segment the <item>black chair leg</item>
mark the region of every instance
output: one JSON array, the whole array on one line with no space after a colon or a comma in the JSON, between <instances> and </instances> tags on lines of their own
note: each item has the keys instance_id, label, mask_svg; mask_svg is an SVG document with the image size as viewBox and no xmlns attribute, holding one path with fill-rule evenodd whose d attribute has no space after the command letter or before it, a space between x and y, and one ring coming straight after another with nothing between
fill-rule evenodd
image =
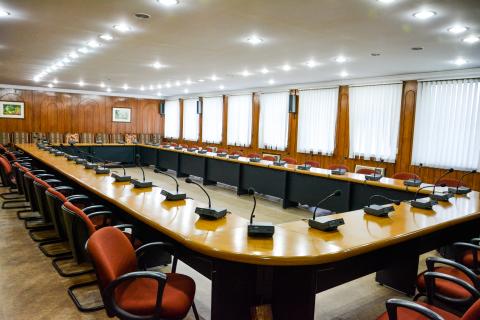
<instances>
[{"instance_id":1,"label":"black chair leg","mask_svg":"<svg viewBox=\"0 0 480 320\"><path fill-rule=\"evenodd\" d=\"M52 264L56 271L63 277L73 277L77 276L94 272L94 269L92 268L84 270L77 271L71 272L66 272L62 269L58 263L58 262L63 261L73 260L73 258L70 254L70 256L58 257L52 260Z\"/></svg>"},{"instance_id":2,"label":"black chair leg","mask_svg":"<svg viewBox=\"0 0 480 320\"><path fill-rule=\"evenodd\" d=\"M192 304L192 310L194 314L196 320L200 320L199 315L194 302Z\"/></svg>"},{"instance_id":3,"label":"black chair leg","mask_svg":"<svg viewBox=\"0 0 480 320\"><path fill-rule=\"evenodd\" d=\"M100 310L104 308L103 304L91 307L87 307L83 306L73 292L77 289L94 285L97 285L97 280L93 280L95 281L91 281L74 285L70 286L67 291L70 297L79 311L84 312L92 312Z\"/></svg>"}]
</instances>

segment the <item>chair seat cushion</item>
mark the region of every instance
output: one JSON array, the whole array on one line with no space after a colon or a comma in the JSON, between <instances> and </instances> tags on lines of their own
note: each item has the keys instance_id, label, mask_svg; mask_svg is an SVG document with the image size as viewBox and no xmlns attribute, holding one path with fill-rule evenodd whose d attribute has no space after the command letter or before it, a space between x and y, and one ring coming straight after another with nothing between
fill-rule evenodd
<instances>
[{"instance_id":1,"label":"chair seat cushion","mask_svg":"<svg viewBox=\"0 0 480 320\"><path fill-rule=\"evenodd\" d=\"M398 308L397 310L398 320L428 320L428 318L419 314L416 312L409 309L403 308ZM444 318L444 320L460 320L460 318L453 314L431 305L421 302L416 302L421 305L422 305L435 312ZM376 319L378 320L389 320L388 314L386 312Z\"/></svg>"},{"instance_id":2,"label":"chair seat cushion","mask_svg":"<svg viewBox=\"0 0 480 320\"><path fill-rule=\"evenodd\" d=\"M471 250L466 250L468 251L465 251L461 259L461 263L466 266L470 268L474 268L473 267L474 256ZM478 250L476 253L477 257L477 261L480 261L480 253Z\"/></svg>"},{"instance_id":3,"label":"chair seat cushion","mask_svg":"<svg viewBox=\"0 0 480 320\"><path fill-rule=\"evenodd\" d=\"M126 311L135 315L153 315L156 303L158 282L156 280L145 278L141 278L125 283L125 285L120 285L116 291L115 296L118 306ZM161 318L176 319L184 318L188 312L193 301L195 290L195 283L190 277L180 274L173 274L171 273L167 275L167 282L165 286L162 299L161 314Z\"/></svg>"},{"instance_id":4,"label":"chair seat cushion","mask_svg":"<svg viewBox=\"0 0 480 320\"><path fill-rule=\"evenodd\" d=\"M467 299L472 296L468 291L457 285L451 282L441 279L435 279L436 288L436 292L449 297L459 299ZM472 281L462 272L454 268L448 267L436 267L433 271L437 272L450 275L465 281L466 282L473 285ZM417 288L419 292L426 293L426 285L424 276L424 273L420 273L417 278Z\"/></svg>"}]
</instances>

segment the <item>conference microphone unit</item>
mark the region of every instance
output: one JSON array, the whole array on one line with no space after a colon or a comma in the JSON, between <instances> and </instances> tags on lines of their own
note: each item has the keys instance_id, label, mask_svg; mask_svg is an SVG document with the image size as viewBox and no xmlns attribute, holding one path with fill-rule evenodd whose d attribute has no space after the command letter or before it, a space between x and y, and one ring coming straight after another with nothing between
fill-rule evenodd
<instances>
[{"instance_id":1,"label":"conference microphone unit","mask_svg":"<svg viewBox=\"0 0 480 320\"><path fill-rule=\"evenodd\" d=\"M342 196L340 195L342 194L341 190L337 190L332 193L318 202L315 207L312 218L308 220L309 227L323 231L327 231L328 232L337 230L338 226L344 225L345 223L343 218L336 219L332 219L327 217L321 217L317 220L316 213L319 206L323 203L334 197Z\"/></svg>"},{"instance_id":2,"label":"conference microphone unit","mask_svg":"<svg viewBox=\"0 0 480 320\"><path fill-rule=\"evenodd\" d=\"M379 205L377 204L372 204L372 200L375 198L380 198L392 203L396 205L400 205L400 201L389 198L385 196L376 194L377 195L372 195L369 199L369 205L364 207L364 212L371 215L379 217L387 217L389 213L390 212L395 210L392 204Z\"/></svg>"},{"instance_id":3,"label":"conference microphone unit","mask_svg":"<svg viewBox=\"0 0 480 320\"><path fill-rule=\"evenodd\" d=\"M297 168L299 170L309 171L311 169L311 165L305 163L302 165L298 165Z\"/></svg>"},{"instance_id":4,"label":"conference microphone unit","mask_svg":"<svg viewBox=\"0 0 480 320\"><path fill-rule=\"evenodd\" d=\"M142 172L143 176L143 180L141 181L137 179L131 179L131 182L134 186L134 188L151 188L152 186L152 182L150 181L145 181L145 174L144 170L141 165L141 159L140 154L136 154L136 163L137 167L139 167Z\"/></svg>"},{"instance_id":5,"label":"conference microphone unit","mask_svg":"<svg viewBox=\"0 0 480 320\"><path fill-rule=\"evenodd\" d=\"M369 181L379 181L383 176L384 175L378 174L377 175L377 171L378 167L377 166L374 168L374 172L373 174L365 175L365 179ZM384 160L385 159L380 159L380 161L383 165Z\"/></svg>"},{"instance_id":6,"label":"conference microphone unit","mask_svg":"<svg viewBox=\"0 0 480 320\"><path fill-rule=\"evenodd\" d=\"M461 182L462 183L464 178L469 175L474 174L478 171L474 170L464 174L458 182L456 187L449 187L448 191L454 194L463 195L467 194L472 191L471 189L467 187L461 186Z\"/></svg>"},{"instance_id":7,"label":"conference microphone unit","mask_svg":"<svg viewBox=\"0 0 480 320\"><path fill-rule=\"evenodd\" d=\"M282 166L282 167L286 165L286 161L280 160L276 161L274 161L273 164L275 166Z\"/></svg>"},{"instance_id":8,"label":"conference microphone unit","mask_svg":"<svg viewBox=\"0 0 480 320\"><path fill-rule=\"evenodd\" d=\"M156 168L155 167L154 172L157 173L162 174L174 180L176 184L176 193L171 193L163 188L160 193L166 197L165 201L178 201L185 200L186 198L186 194L184 193L179 193L179 185L178 180L174 177Z\"/></svg>"},{"instance_id":9,"label":"conference microphone unit","mask_svg":"<svg viewBox=\"0 0 480 320\"><path fill-rule=\"evenodd\" d=\"M421 199L417 199L419 193L422 189L431 188L431 187L435 188L435 185L428 185L418 189L413 200L411 202L412 207L423 209L432 210L434 205L438 204L438 202L430 197L426 197ZM444 187L447 185L443 184L440 186Z\"/></svg>"},{"instance_id":10,"label":"conference microphone unit","mask_svg":"<svg viewBox=\"0 0 480 320\"><path fill-rule=\"evenodd\" d=\"M198 150L198 148L194 147L191 147L187 148L187 151L190 152L194 152Z\"/></svg>"},{"instance_id":11,"label":"conference microphone unit","mask_svg":"<svg viewBox=\"0 0 480 320\"><path fill-rule=\"evenodd\" d=\"M222 152L215 154L219 157L220 157L224 158L227 157L228 153L226 152Z\"/></svg>"},{"instance_id":12,"label":"conference microphone unit","mask_svg":"<svg viewBox=\"0 0 480 320\"><path fill-rule=\"evenodd\" d=\"M95 159L101 163L103 163L103 165L97 165L95 168L96 175L97 174L108 174L110 173L110 169L106 167L107 163L109 163L109 161L104 159L101 159L97 157L94 157Z\"/></svg>"},{"instance_id":13,"label":"conference microphone unit","mask_svg":"<svg viewBox=\"0 0 480 320\"><path fill-rule=\"evenodd\" d=\"M422 184L422 181L423 180L414 178L414 179L403 180L405 181L403 182L405 186L418 187ZM419 167L418 171L419 170L423 167L423 164L421 162L418 167ZM415 171L414 169L414 173L417 175L415 176L419 176Z\"/></svg>"},{"instance_id":14,"label":"conference microphone unit","mask_svg":"<svg viewBox=\"0 0 480 320\"><path fill-rule=\"evenodd\" d=\"M118 175L117 173L113 172L112 171L111 178L112 176L115 180L115 182L130 182L131 180L131 176L128 175L127 176L125 167L122 163L121 166L123 170L123 175Z\"/></svg>"},{"instance_id":15,"label":"conference microphone unit","mask_svg":"<svg viewBox=\"0 0 480 320\"><path fill-rule=\"evenodd\" d=\"M332 175L345 175L347 171L346 169L337 167L337 168L332 169L331 172ZM348 157L344 156L344 159L343 164L347 158Z\"/></svg>"},{"instance_id":16,"label":"conference microphone unit","mask_svg":"<svg viewBox=\"0 0 480 320\"><path fill-rule=\"evenodd\" d=\"M275 229L274 225L271 223L264 222L260 223L255 223L254 224L253 219L255 216L256 202L255 191L252 187L248 189L248 194L252 196L253 198L254 203L250 218L250 223L247 228L248 228L248 236L253 237L255 237L268 238L273 236Z\"/></svg>"},{"instance_id":17,"label":"conference microphone unit","mask_svg":"<svg viewBox=\"0 0 480 320\"><path fill-rule=\"evenodd\" d=\"M240 155L236 154L230 154L232 155L228 155L229 160L230 159L234 159L235 160L239 159Z\"/></svg>"},{"instance_id":18,"label":"conference microphone unit","mask_svg":"<svg viewBox=\"0 0 480 320\"><path fill-rule=\"evenodd\" d=\"M84 164L88 161L80 156L83 154L83 150L82 152L78 147L77 148L73 142L71 142L70 145L75 151L77 155L77 157L72 160L74 160L76 164Z\"/></svg>"},{"instance_id":19,"label":"conference microphone unit","mask_svg":"<svg viewBox=\"0 0 480 320\"><path fill-rule=\"evenodd\" d=\"M173 148L176 150L183 150L183 147L180 145L178 145Z\"/></svg>"},{"instance_id":20,"label":"conference microphone unit","mask_svg":"<svg viewBox=\"0 0 480 320\"><path fill-rule=\"evenodd\" d=\"M430 196L431 199L438 201L449 201L450 198L453 197L453 193L449 192L451 191L444 193L436 193L436 187L441 180L443 178L453 172L455 171L453 170L455 169L451 168L450 169L437 179L437 181L435 182L433 190L431 195ZM445 185L442 186L445 187Z\"/></svg>"},{"instance_id":21,"label":"conference microphone unit","mask_svg":"<svg viewBox=\"0 0 480 320\"><path fill-rule=\"evenodd\" d=\"M207 149L203 149L203 148L197 151L198 154L207 154L208 152L208 150Z\"/></svg>"},{"instance_id":22,"label":"conference microphone unit","mask_svg":"<svg viewBox=\"0 0 480 320\"><path fill-rule=\"evenodd\" d=\"M249 158L249 162L257 163L261 161L261 158L257 157L251 157L253 158Z\"/></svg>"},{"instance_id":23,"label":"conference microphone unit","mask_svg":"<svg viewBox=\"0 0 480 320\"><path fill-rule=\"evenodd\" d=\"M198 207L196 207L195 211L201 218L209 220L216 220L222 218L226 215L227 211L226 209L213 209L211 206L211 200L209 195L205 189L199 184L193 181L189 178L188 178L184 181L187 183L196 185L207 195L208 201L208 208Z\"/></svg>"}]
</instances>

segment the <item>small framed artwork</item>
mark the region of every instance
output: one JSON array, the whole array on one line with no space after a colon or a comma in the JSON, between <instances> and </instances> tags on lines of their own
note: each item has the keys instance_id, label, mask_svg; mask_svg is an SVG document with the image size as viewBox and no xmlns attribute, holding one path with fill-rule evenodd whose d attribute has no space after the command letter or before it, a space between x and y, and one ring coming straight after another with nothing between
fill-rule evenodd
<instances>
[{"instance_id":1,"label":"small framed artwork","mask_svg":"<svg viewBox=\"0 0 480 320\"><path fill-rule=\"evenodd\" d=\"M24 102L1 101L0 101L0 118L9 118L20 119L24 119Z\"/></svg>"},{"instance_id":2,"label":"small framed artwork","mask_svg":"<svg viewBox=\"0 0 480 320\"><path fill-rule=\"evenodd\" d=\"M131 109L129 108L120 108L114 107L112 110L112 116L113 122L127 122L127 123L131 122Z\"/></svg>"}]
</instances>

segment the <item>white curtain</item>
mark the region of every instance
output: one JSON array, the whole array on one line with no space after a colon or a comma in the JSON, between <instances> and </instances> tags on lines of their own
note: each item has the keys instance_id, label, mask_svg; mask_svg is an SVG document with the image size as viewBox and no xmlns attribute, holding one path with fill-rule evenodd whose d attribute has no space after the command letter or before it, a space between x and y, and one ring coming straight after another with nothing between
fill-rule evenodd
<instances>
[{"instance_id":1,"label":"white curtain","mask_svg":"<svg viewBox=\"0 0 480 320\"><path fill-rule=\"evenodd\" d=\"M239 145L247 147L251 145L252 121L252 94L245 95L229 96L228 99L228 109L227 144L230 145Z\"/></svg>"},{"instance_id":2,"label":"white curtain","mask_svg":"<svg viewBox=\"0 0 480 320\"><path fill-rule=\"evenodd\" d=\"M202 124L202 141L208 143L220 143L222 140L223 118L223 97L212 97L203 99Z\"/></svg>"},{"instance_id":3,"label":"white curtain","mask_svg":"<svg viewBox=\"0 0 480 320\"><path fill-rule=\"evenodd\" d=\"M300 91L299 100L298 125L297 152L306 153L312 152L316 153L320 152L323 154L333 154L335 146L336 125L338 105L338 97L339 87L326 89L310 90Z\"/></svg>"},{"instance_id":4,"label":"white curtain","mask_svg":"<svg viewBox=\"0 0 480 320\"><path fill-rule=\"evenodd\" d=\"M197 99L187 99L189 100L184 100L183 105L183 140L198 141L199 135L199 116L197 113Z\"/></svg>"},{"instance_id":5,"label":"white curtain","mask_svg":"<svg viewBox=\"0 0 480 320\"><path fill-rule=\"evenodd\" d=\"M412 164L422 164L427 166L439 168L454 168L458 170L465 170L480 169L480 79L475 79L462 80L420 82L418 86L416 108Z\"/></svg>"},{"instance_id":6,"label":"white curtain","mask_svg":"<svg viewBox=\"0 0 480 320\"><path fill-rule=\"evenodd\" d=\"M171 100L165 102L165 138L179 139L180 130L180 113L179 100Z\"/></svg>"},{"instance_id":7,"label":"white curtain","mask_svg":"<svg viewBox=\"0 0 480 320\"><path fill-rule=\"evenodd\" d=\"M394 162L397 153L402 93L402 84L387 84L385 85L375 85L352 87L349 88L349 133L350 157L361 156L367 159L374 158L377 160L383 159L387 162Z\"/></svg>"},{"instance_id":8,"label":"white curtain","mask_svg":"<svg viewBox=\"0 0 480 320\"><path fill-rule=\"evenodd\" d=\"M280 93L267 93L261 94L260 101L259 148L270 148L283 151L287 147L288 139L288 129L289 115L288 111L289 99L289 92L284 92Z\"/></svg>"}]
</instances>

